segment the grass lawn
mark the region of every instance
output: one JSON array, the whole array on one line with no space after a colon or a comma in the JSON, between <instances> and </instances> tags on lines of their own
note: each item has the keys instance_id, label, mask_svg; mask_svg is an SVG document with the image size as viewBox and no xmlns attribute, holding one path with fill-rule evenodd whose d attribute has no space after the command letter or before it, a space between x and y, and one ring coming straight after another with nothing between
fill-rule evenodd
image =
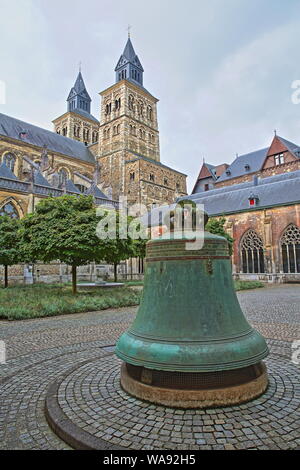
<instances>
[{"instance_id":1,"label":"grass lawn","mask_svg":"<svg viewBox=\"0 0 300 470\"><path fill-rule=\"evenodd\" d=\"M0 288L0 319L13 320L17 320L46 317L58 315L84 312L102 310L109 308L114 308L139 305L141 294L141 290L135 290L131 286L143 286L143 281L134 281L132 282L127 282L125 287L111 289L103 288L92 289L86 288L82 288L75 297L72 294L70 284L38 284L27 286L18 286L10 287L6 289ZM236 281L235 286L236 290L242 290L263 287L263 283L256 281Z\"/></svg>"},{"instance_id":2,"label":"grass lawn","mask_svg":"<svg viewBox=\"0 0 300 470\"><path fill-rule=\"evenodd\" d=\"M259 281L235 281L234 283L236 291L243 290L259 288L264 287L263 283ZM125 282L126 287L127 286L143 286L143 281L129 281Z\"/></svg>"},{"instance_id":3,"label":"grass lawn","mask_svg":"<svg viewBox=\"0 0 300 470\"><path fill-rule=\"evenodd\" d=\"M235 289L236 291L252 289L261 288L265 286L264 283L263 283L259 281L234 281Z\"/></svg>"},{"instance_id":4,"label":"grass lawn","mask_svg":"<svg viewBox=\"0 0 300 470\"><path fill-rule=\"evenodd\" d=\"M138 305L140 300L141 293L131 288L127 287L109 289L105 288L89 289L81 289L76 296L72 296L71 287L67 285L55 284L53 285L39 284L27 286L18 286L10 287L6 289L0 288L0 319L12 320L16 320L45 317L66 314L101 310L105 309Z\"/></svg>"}]
</instances>

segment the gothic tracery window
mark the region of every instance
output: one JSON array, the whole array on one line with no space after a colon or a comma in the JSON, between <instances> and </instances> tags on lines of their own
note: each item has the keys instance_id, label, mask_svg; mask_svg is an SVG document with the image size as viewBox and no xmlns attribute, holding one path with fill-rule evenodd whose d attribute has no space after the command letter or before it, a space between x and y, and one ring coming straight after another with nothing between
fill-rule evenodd
<instances>
[{"instance_id":1,"label":"gothic tracery window","mask_svg":"<svg viewBox=\"0 0 300 470\"><path fill-rule=\"evenodd\" d=\"M296 225L292 224L287 227L287 228L282 236L280 241L282 260L283 273L300 273L300 229Z\"/></svg>"},{"instance_id":2,"label":"gothic tracery window","mask_svg":"<svg viewBox=\"0 0 300 470\"><path fill-rule=\"evenodd\" d=\"M264 262L264 257L263 242L259 235L257 234L255 230L251 229L246 232L241 241L241 271L244 273L264 273L265 269Z\"/></svg>"},{"instance_id":3,"label":"gothic tracery window","mask_svg":"<svg viewBox=\"0 0 300 470\"><path fill-rule=\"evenodd\" d=\"M68 174L66 170L64 169L62 169L58 172L59 176L59 185L63 185L66 184L68 178Z\"/></svg>"},{"instance_id":4,"label":"gothic tracery window","mask_svg":"<svg viewBox=\"0 0 300 470\"><path fill-rule=\"evenodd\" d=\"M8 153L4 156L3 160L6 166L13 172L14 172L15 165L16 161L16 157L12 153Z\"/></svg>"},{"instance_id":5,"label":"gothic tracery window","mask_svg":"<svg viewBox=\"0 0 300 470\"><path fill-rule=\"evenodd\" d=\"M12 202L8 202L5 204L0 209L0 216L5 216L5 215L11 218L18 219L19 219L19 215L17 210L13 203Z\"/></svg>"}]
</instances>

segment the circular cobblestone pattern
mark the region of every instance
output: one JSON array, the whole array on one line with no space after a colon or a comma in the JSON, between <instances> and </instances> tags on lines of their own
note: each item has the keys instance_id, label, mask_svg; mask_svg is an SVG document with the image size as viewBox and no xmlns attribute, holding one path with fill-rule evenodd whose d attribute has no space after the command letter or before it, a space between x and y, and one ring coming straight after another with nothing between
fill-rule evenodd
<instances>
[{"instance_id":1,"label":"circular cobblestone pattern","mask_svg":"<svg viewBox=\"0 0 300 470\"><path fill-rule=\"evenodd\" d=\"M0 364L0 445L2 449L63 449L78 448L83 441L87 447L117 449L300 449L300 367L292 362L292 341L300 338L299 286L286 285L238 293L241 305L250 323L267 338L271 353L267 360L270 382L267 392L257 399L239 406L202 410L185 410L166 408L143 402L128 396L119 386L120 361L112 354L114 345L119 336L131 323L136 312L134 308L96 312L17 322L0 321L0 339L5 341L7 353L7 364ZM46 420L59 423L54 433ZM50 416L45 414L45 401L50 407Z\"/></svg>"},{"instance_id":2,"label":"circular cobblestone pattern","mask_svg":"<svg viewBox=\"0 0 300 470\"><path fill-rule=\"evenodd\" d=\"M114 444L116 448L141 449L249 449L292 449L298 447L297 440L300 422L299 402L300 398L299 369L278 358L267 361L270 382L267 392L259 398L245 405L205 410L181 410L152 405L128 396L120 387L120 360L113 355L96 360L80 366L65 376L57 388L57 407L77 428L97 438L94 443L98 449ZM70 438L67 425L65 430L67 439Z\"/></svg>"}]
</instances>

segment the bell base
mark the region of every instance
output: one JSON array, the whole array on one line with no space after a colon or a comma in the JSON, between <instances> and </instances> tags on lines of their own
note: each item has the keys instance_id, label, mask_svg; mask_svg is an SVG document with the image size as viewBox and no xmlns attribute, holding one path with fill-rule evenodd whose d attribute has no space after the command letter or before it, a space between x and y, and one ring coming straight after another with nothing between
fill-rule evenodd
<instances>
[{"instance_id":1,"label":"bell base","mask_svg":"<svg viewBox=\"0 0 300 470\"><path fill-rule=\"evenodd\" d=\"M127 364L123 363L121 369L121 386L126 392L135 397L149 402L168 407L189 409L194 408L202 408L221 407L244 403L258 397L266 391L268 384L268 376L265 364L261 363L255 366L258 372L257 377L253 378L246 382L237 385L233 385L215 388L197 389L193 389L171 388L155 386L137 380L130 375L127 368Z\"/></svg>"}]
</instances>

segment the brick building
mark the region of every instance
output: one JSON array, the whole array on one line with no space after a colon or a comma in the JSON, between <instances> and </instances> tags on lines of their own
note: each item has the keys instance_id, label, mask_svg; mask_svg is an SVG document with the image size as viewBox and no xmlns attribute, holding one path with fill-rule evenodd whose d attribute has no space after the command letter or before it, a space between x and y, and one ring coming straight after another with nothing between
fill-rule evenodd
<instances>
[{"instance_id":1,"label":"brick building","mask_svg":"<svg viewBox=\"0 0 300 470\"><path fill-rule=\"evenodd\" d=\"M203 164L196 182L191 198L197 202L203 204L209 215L216 217L225 217L226 221L225 228L234 239L234 250L232 259L233 267L233 272L236 278L245 279L258 279L274 282L300 281L300 146L293 143L279 136L275 135L269 147L243 155L237 157L232 164L227 166L219 176L210 177L207 170L207 164ZM209 178L210 187L205 186Z\"/></svg>"}]
</instances>

